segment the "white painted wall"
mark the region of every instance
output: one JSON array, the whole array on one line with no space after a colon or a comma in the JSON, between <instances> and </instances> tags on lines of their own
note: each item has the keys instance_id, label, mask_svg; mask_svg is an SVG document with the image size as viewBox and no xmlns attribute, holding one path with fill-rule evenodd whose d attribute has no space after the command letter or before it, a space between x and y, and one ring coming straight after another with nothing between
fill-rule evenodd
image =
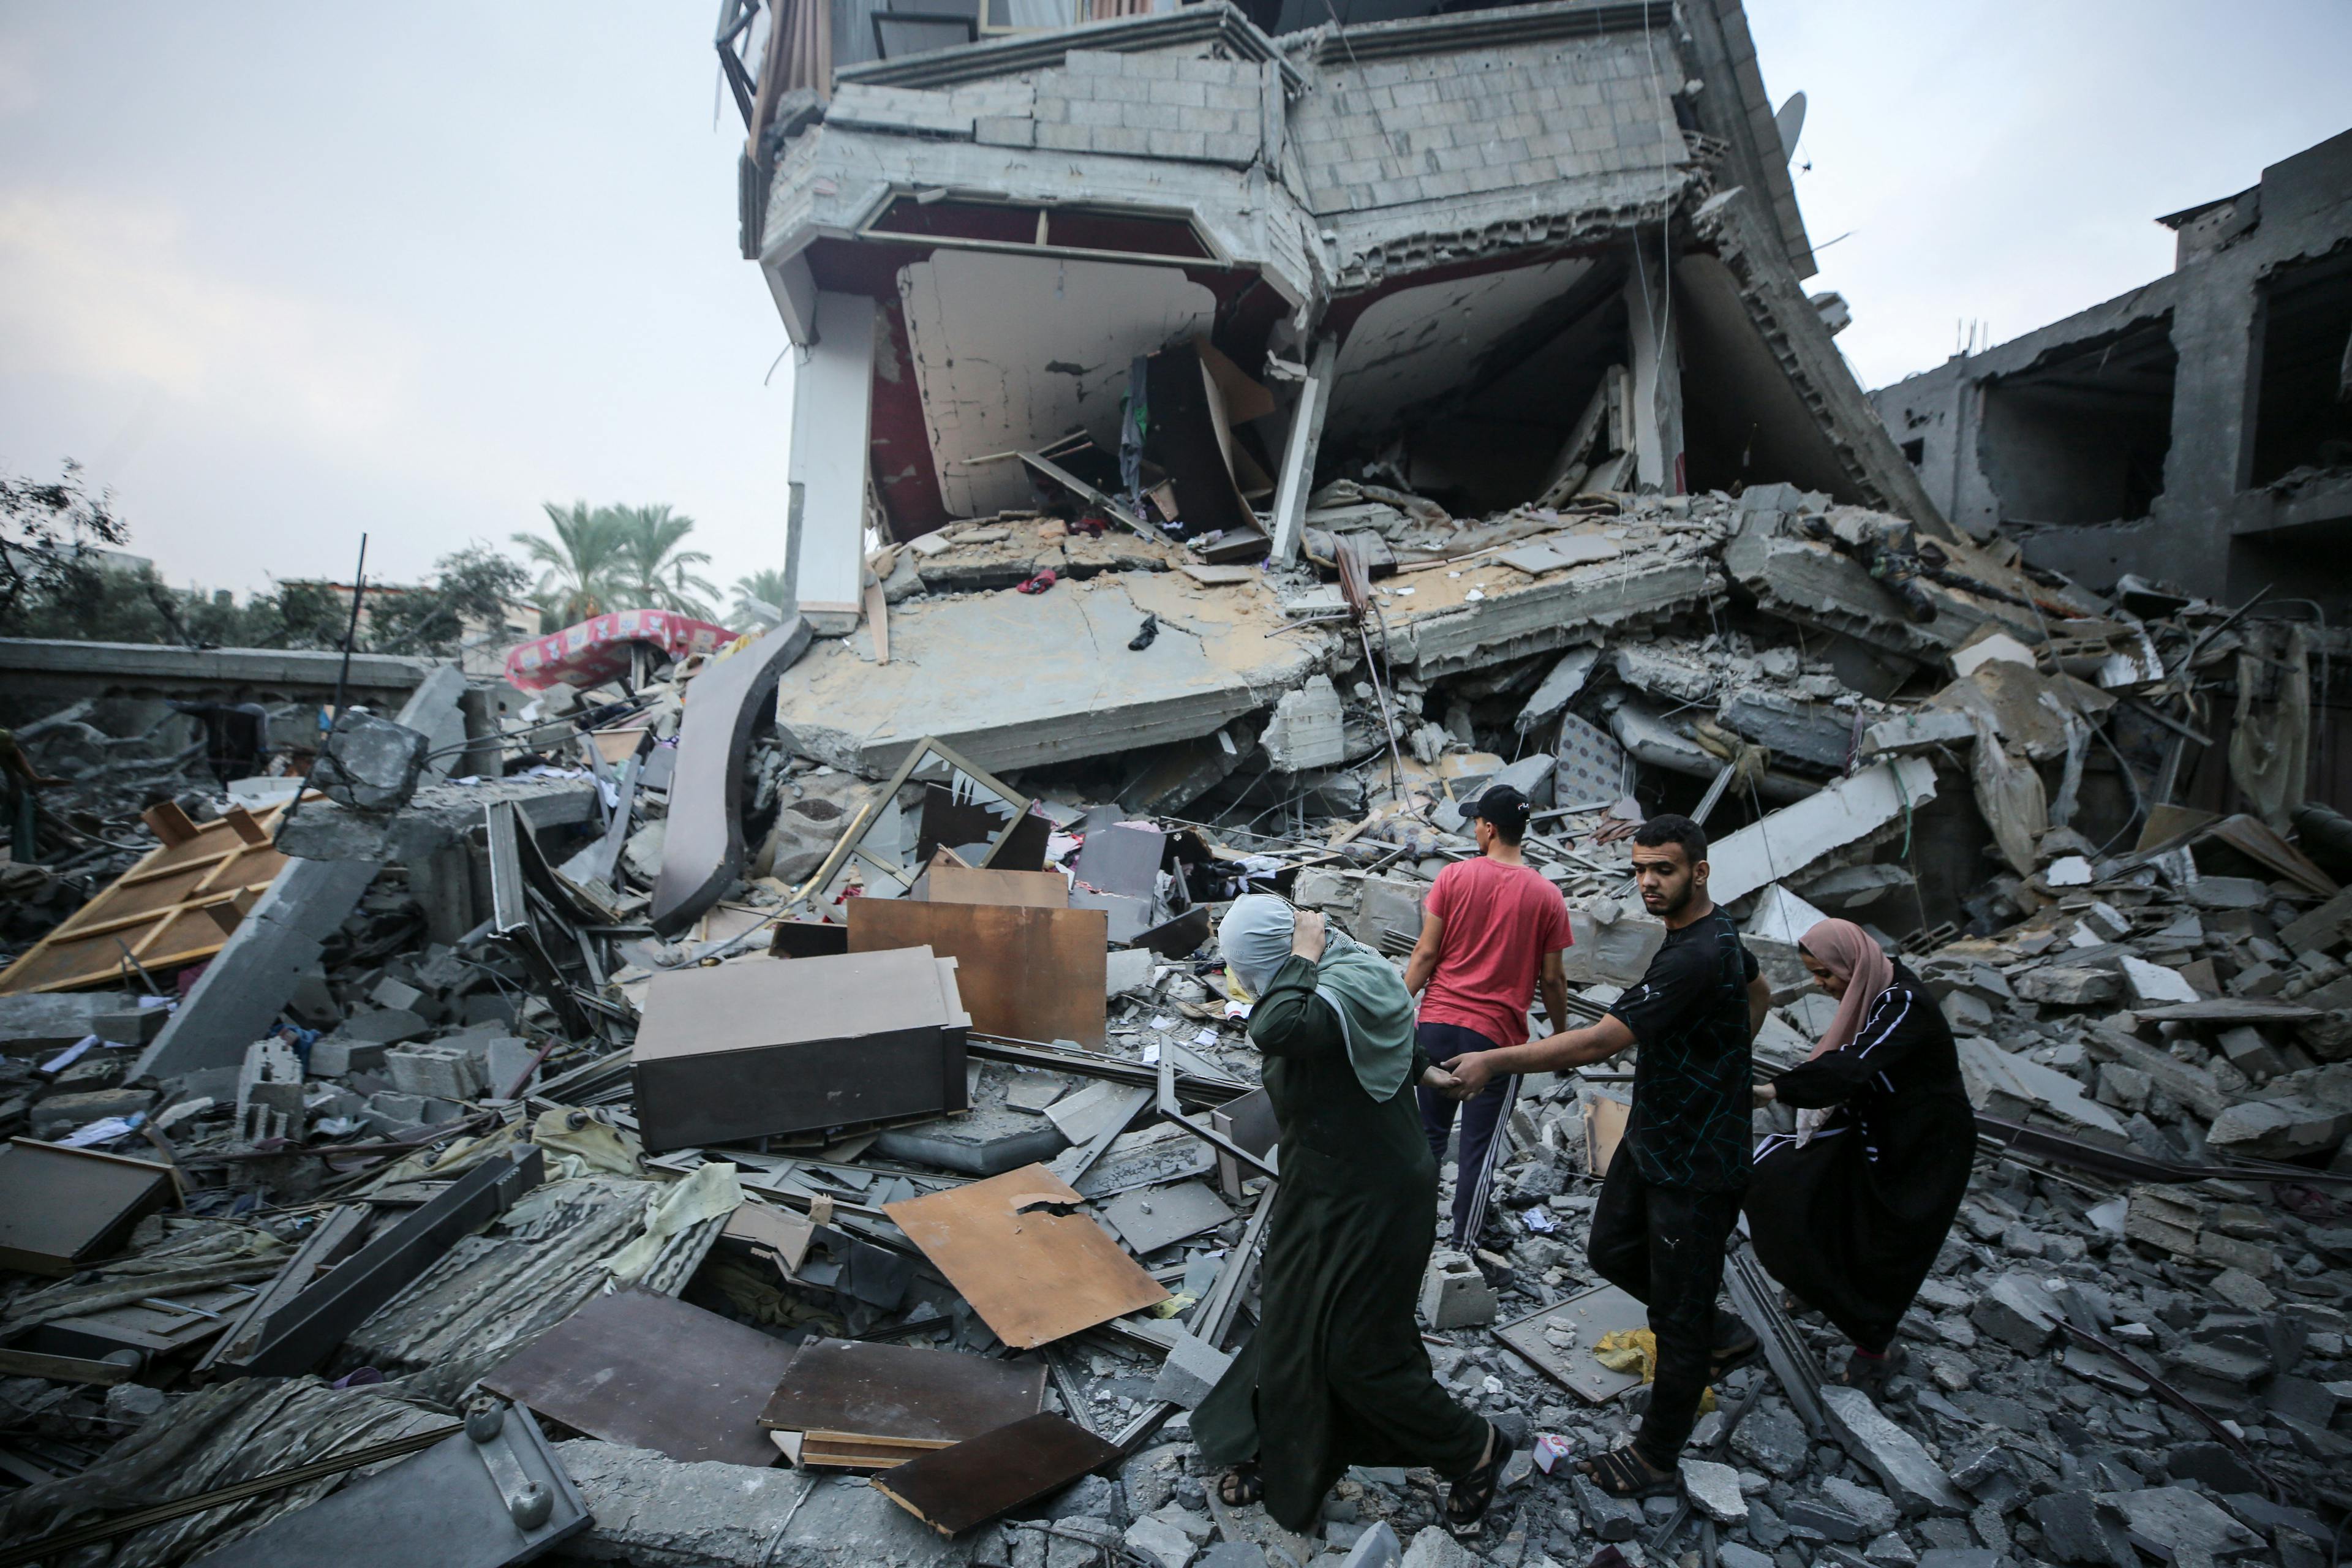
<instances>
[{"instance_id":1,"label":"white painted wall","mask_svg":"<svg viewBox=\"0 0 2352 1568\"><path fill-rule=\"evenodd\" d=\"M1334 441L1387 427L1407 408L1450 390L1472 371L1479 360L1542 306L1568 289L1592 263L1580 258L1563 258L1544 264L1402 289L1377 300L1353 324L1339 353L1325 435Z\"/></svg>"},{"instance_id":2,"label":"white painted wall","mask_svg":"<svg viewBox=\"0 0 2352 1568\"><path fill-rule=\"evenodd\" d=\"M900 289L927 429L945 504L957 516L980 515L1028 503L1028 480L1017 461L971 465L965 459L1044 445L1080 424L1114 451L1131 358L1211 328L1214 296L1177 269L977 251L943 250L901 271Z\"/></svg>"},{"instance_id":3,"label":"white painted wall","mask_svg":"<svg viewBox=\"0 0 2352 1568\"><path fill-rule=\"evenodd\" d=\"M804 614L829 618L856 615L861 597L866 491L869 463L869 403L877 305L866 297L827 292L815 296L815 342L795 376L789 474L799 512L792 527L789 558L800 608Z\"/></svg>"}]
</instances>

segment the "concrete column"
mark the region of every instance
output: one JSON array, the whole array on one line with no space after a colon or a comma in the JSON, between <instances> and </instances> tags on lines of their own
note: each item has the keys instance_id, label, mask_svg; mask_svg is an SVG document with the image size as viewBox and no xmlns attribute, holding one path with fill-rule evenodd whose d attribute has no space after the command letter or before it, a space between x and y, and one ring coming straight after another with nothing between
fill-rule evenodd
<instances>
[{"instance_id":1,"label":"concrete column","mask_svg":"<svg viewBox=\"0 0 2352 1568\"><path fill-rule=\"evenodd\" d=\"M1302 536L1303 520L1312 486L1318 450L1328 404L1338 347L1337 338L1328 336L1318 340L1309 361L1309 374L1300 386L1284 452L1275 507L1272 559L1285 563L1296 559Z\"/></svg>"},{"instance_id":2,"label":"concrete column","mask_svg":"<svg viewBox=\"0 0 2352 1568\"><path fill-rule=\"evenodd\" d=\"M868 297L825 292L815 297L816 339L796 374L790 459L787 577L800 613L819 631L844 632L856 625L860 613L869 457L869 400L877 331L877 305Z\"/></svg>"},{"instance_id":3,"label":"concrete column","mask_svg":"<svg viewBox=\"0 0 2352 1568\"><path fill-rule=\"evenodd\" d=\"M1636 462L1635 483L1671 493L1682 491L1684 441L1677 312L1673 309L1671 274L1663 235L1654 231L1636 231L1633 268L1624 286L1630 343L1632 450Z\"/></svg>"}]
</instances>

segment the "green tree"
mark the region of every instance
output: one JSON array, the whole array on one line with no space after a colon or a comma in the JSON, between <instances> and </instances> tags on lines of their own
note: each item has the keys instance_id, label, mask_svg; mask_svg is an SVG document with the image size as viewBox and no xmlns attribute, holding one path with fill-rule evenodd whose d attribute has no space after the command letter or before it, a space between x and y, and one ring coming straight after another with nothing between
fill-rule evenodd
<instances>
[{"instance_id":1,"label":"green tree","mask_svg":"<svg viewBox=\"0 0 2352 1568\"><path fill-rule=\"evenodd\" d=\"M530 589L530 574L511 559L478 543L437 560L430 586L378 602L370 614L373 645L377 651L447 657L458 650L466 616L496 624L501 619L505 602L524 598Z\"/></svg>"},{"instance_id":2,"label":"green tree","mask_svg":"<svg viewBox=\"0 0 2352 1568\"><path fill-rule=\"evenodd\" d=\"M528 561L543 567L536 596L542 606L567 626L619 606L614 602L614 586L629 575L627 562L628 542L614 508L591 509L583 500L566 510L549 502L542 505L556 539L551 542L537 534L516 532L511 539L521 547Z\"/></svg>"},{"instance_id":3,"label":"green tree","mask_svg":"<svg viewBox=\"0 0 2352 1568\"><path fill-rule=\"evenodd\" d=\"M625 590L646 606L673 610L708 620L713 613L709 605L719 594L715 585L691 570L710 563L709 553L680 548L696 525L691 518L674 513L669 505L612 508L611 512L623 542L620 556Z\"/></svg>"},{"instance_id":4,"label":"green tree","mask_svg":"<svg viewBox=\"0 0 2352 1568\"><path fill-rule=\"evenodd\" d=\"M13 629L40 605L67 605L96 596L109 570L102 550L128 542L129 526L112 514L108 495L89 496L82 485L79 464L68 458L58 480L47 483L0 475L0 629L14 635L29 635Z\"/></svg>"},{"instance_id":5,"label":"green tree","mask_svg":"<svg viewBox=\"0 0 2352 1568\"><path fill-rule=\"evenodd\" d=\"M783 569L763 569L738 579L732 586L735 595L733 613L739 621L748 623L763 618L754 603L773 608L790 610L793 595Z\"/></svg>"}]
</instances>

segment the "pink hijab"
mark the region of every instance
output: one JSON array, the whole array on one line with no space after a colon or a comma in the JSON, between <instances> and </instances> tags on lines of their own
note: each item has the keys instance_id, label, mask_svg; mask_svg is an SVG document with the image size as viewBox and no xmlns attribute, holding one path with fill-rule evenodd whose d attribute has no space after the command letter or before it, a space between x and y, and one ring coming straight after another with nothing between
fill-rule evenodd
<instances>
[{"instance_id":1,"label":"pink hijab","mask_svg":"<svg viewBox=\"0 0 2352 1568\"><path fill-rule=\"evenodd\" d=\"M1853 1043L1875 997L1894 984L1893 963L1880 946L1860 926L1845 920L1825 919L1808 930L1801 942L1801 950L1848 984L1831 1025L1807 1059L1812 1059Z\"/></svg>"}]
</instances>

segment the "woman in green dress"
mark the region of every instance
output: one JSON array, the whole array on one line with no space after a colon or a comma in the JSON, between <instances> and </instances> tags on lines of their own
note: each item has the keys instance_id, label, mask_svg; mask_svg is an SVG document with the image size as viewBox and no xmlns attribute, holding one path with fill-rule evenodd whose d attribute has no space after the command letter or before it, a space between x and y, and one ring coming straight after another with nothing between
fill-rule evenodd
<instances>
[{"instance_id":1,"label":"woman in green dress","mask_svg":"<svg viewBox=\"0 0 2352 1568\"><path fill-rule=\"evenodd\" d=\"M1412 1086L1449 1082L1415 1047L1412 1005L1399 972L1381 956L1269 894L1239 899L1220 924L1220 943L1231 976L1255 1001L1248 1032L1265 1058L1264 1080L1280 1127L1278 1170L1262 1266L1260 1318L1254 1335L1192 1418L1202 1456L1226 1469L1219 1495L1231 1507L1259 1500L1285 1529L1312 1531L1328 1492L1349 1467L1428 1466L1453 1481L1445 1521L1456 1533L1475 1534L1511 1448L1500 1432L1449 1396L1436 1380L1416 1322L1417 1293L1433 1246L1438 1173L1422 1130Z\"/></svg>"}]
</instances>

